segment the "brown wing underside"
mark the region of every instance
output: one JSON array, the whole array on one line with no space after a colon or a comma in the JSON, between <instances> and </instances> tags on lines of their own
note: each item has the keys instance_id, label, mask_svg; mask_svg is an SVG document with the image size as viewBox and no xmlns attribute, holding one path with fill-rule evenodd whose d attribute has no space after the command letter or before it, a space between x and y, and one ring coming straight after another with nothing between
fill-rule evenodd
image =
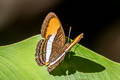
<instances>
[{"instance_id":1,"label":"brown wing underside","mask_svg":"<svg viewBox=\"0 0 120 80\"><path fill-rule=\"evenodd\" d=\"M50 59L49 64L52 60L53 61L59 57L57 56L59 56L63 53L58 52L64 47L65 41L65 34L63 29L61 23L60 23L59 27L56 32L56 35L53 42L51 56L50 54L50 58L49 61ZM41 32L42 37L46 39L46 35L47 30L49 22L52 18L55 18L60 22L58 18L55 14L51 12L51 13L48 14L45 19L42 25ZM49 34L49 36L47 39L48 41L49 39L49 38L52 34ZM50 25L49 27L51 27ZM54 29L54 28L53 27L53 29Z\"/></svg>"},{"instance_id":2,"label":"brown wing underside","mask_svg":"<svg viewBox=\"0 0 120 80\"><path fill-rule=\"evenodd\" d=\"M60 30L62 29L58 29L58 31L52 45L52 51L50 56L49 63L50 63L56 59L62 54L61 51L63 49L65 42L64 44L65 36L63 35L63 31ZM61 28L61 27L60 26L60 28Z\"/></svg>"},{"instance_id":3,"label":"brown wing underside","mask_svg":"<svg viewBox=\"0 0 120 80\"><path fill-rule=\"evenodd\" d=\"M41 32L42 37L45 38L46 36L46 31L48 27L49 21L53 18L55 18L53 17L57 18L60 23L60 20L58 18L55 14L56 13L50 12L46 17L42 25ZM61 24L61 22L60 25L57 31L55 32L57 33L54 41L59 42L57 43L62 44L59 46L64 46L65 42L65 34ZM52 35L51 33L50 35ZM54 31L54 28L53 29Z\"/></svg>"},{"instance_id":4,"label":"brown wing underside","mask_svg":"<svg viewBox=\"0 0 120 80\"><path fill-rule=\"evenodd\" d=\"M36 54L35 55L36 59L35 59L38 64L42 66L43 65L45 61L46 51L47 40L43 40L43 39L39 41L36 49Z\"/></svg>"},{"instance_id":5,"label":"brown wing underside","mask_svg":"<svg viewBox=\"0 0 120 80\"><path fill-rule=\"evenodd\" d=\"M51 54L55 54L49 58L51 58L49 62L51 63L52 62L56 60L65 50L65 49L69 47L70 43L67 43L64 45L65 46L60 49L54 49L54 52ZM56 68L59 64L64 58L66 54L64 56L53 65L49 67L48 66L48 70L49 72ZM54 43L53 45L59 46L58 45Z\"/></svg>"}]
</instances>

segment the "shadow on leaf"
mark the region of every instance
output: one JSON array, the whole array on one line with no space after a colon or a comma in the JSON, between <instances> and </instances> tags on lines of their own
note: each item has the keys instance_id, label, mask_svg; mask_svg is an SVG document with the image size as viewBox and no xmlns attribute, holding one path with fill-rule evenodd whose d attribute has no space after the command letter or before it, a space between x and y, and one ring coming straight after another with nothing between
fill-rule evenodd
<instances>
[{"instance_id":1,"label":"shadow on leaf","mask_svg":"<svg viewBox=\"0 0 120 80\"><path fill-rule=\"evenodd\" d=\"M56 76L67 75L74 74L76 71L86 73L91 73L100 72L104 70L106 70L104 69L106 68L101 65L97 63L84 58L78 56L74 56L75 53L73 52L68 52L65 57L64 61L61 62L56 68L57 69L55 69L51 72L50 73L51 75Z\"/></svg>"}]
</instances>

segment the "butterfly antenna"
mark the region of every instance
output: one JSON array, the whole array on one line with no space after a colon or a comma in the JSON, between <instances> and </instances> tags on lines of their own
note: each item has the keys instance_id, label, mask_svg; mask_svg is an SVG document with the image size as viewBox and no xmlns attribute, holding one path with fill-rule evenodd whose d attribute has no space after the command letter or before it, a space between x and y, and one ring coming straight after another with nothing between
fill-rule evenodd
<instances>
[{"instance_id":1,"label":"butterfly antenna","mask_svg":"<svg viewBox=\"0 0 120 80\"><path fill-rule=\"evenodd\" d=\"M70 25L68 36L68 42L70 42L70 35L72 27Z\"/></svg>"}]
</instances>

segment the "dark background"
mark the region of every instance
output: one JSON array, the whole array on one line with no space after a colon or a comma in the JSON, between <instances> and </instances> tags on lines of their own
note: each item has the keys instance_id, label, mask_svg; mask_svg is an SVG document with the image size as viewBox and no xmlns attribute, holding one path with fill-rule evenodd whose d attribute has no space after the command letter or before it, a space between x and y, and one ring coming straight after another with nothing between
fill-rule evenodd
<instances>
[{"instance_id":1,"label":"dark background","mask_svg":"<svg viewBox=\"0 0 120 80\"><path fill-rule=\"evenodd\" d=\"M4 0L0 1L0 45L6 45L14 43L25 39L32 36L40 33L40 28L45 16L51 11L56 13L60 19L67 37L69 29L69 26L72 26L71 38L73 39L79 34L83 32L85 38L81 40L81 44L88 48L105 56L115 61L116 61L120 62L120 11L120 2L119 0L105 1L107 0L101 1L101 0L93 1L89 1L69 0L26 0L22 1L22 0Z\"/></svg>"}]
</instances>

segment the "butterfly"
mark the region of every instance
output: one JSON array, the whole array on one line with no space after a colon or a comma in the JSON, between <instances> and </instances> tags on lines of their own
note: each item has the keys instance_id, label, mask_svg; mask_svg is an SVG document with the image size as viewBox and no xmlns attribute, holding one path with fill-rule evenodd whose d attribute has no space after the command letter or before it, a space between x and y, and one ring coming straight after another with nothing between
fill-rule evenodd
<instances>
[{"instance_id":1,"label":"butterfly","mask_svg":"<svg viewBox=\"0 0 120 80\"><path fill-rule=\"evenodd\" d=\"M70 42L68 43L64 42L66 41L65 38L65 34L60 21L59 19L54 12L52 12L48 13L48 14L43 22L41 29L41 35L43 39L42 39L38 42L35 55L35 59L38 64L38 65L43 66L41 65L46 65L47 67L48 72L49 72L56 68L59 64L64 58L64 57L69 50L78 42L83 38L83 33L82 33L75 38L70 44Z\"/></svg>"}]
</instances>

